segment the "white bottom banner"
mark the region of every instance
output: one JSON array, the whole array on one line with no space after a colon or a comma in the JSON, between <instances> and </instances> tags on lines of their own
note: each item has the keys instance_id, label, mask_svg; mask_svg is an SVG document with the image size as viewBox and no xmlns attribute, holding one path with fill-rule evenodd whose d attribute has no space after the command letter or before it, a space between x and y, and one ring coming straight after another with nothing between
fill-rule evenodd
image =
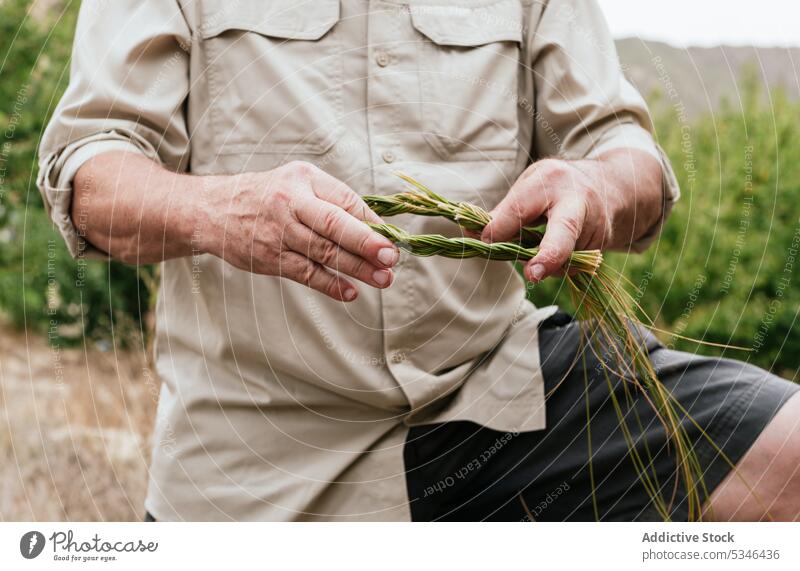
<instances>
[{"instance_id":1,"label":"white bottom banner","mask_svg":"<svg viewBox=\"0 0 800 571\"><path fill-rule=\"evenodd\" d=\"M443 524L341 523L319 524L238 523L0 523L0 570L80 569L137 570L179 568L188 564L200 569L288 569L397 571L444 569L493 571L521 566L530 569L575 569L577 565L618 570L679 568L726 569L800 569L800 524L753 523L749 524L641 524L637 523L581 524Z\"/></svg>"}]
</instances>

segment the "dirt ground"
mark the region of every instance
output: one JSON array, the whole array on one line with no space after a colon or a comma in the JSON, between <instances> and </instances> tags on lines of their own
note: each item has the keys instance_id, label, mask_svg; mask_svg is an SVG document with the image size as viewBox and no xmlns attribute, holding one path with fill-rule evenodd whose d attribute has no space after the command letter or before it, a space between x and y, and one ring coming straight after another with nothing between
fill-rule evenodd
<instances>
[{"instance_id":1,"label":"dirt ground","mask_svg":"<svg viewBox=\"0 0 800 571\"><path fill-rule=\"evenodd\" d=\"M12 333L0 325L0 492L0 521L44 520L49 521L119 520L128 521L141 519L146 488L149 442L158 394L158 381L148 364L144 351L117 352L113 350L102 351L94 347L63 349L49 346L42 336Z\"/></svg>"}]
</instances>

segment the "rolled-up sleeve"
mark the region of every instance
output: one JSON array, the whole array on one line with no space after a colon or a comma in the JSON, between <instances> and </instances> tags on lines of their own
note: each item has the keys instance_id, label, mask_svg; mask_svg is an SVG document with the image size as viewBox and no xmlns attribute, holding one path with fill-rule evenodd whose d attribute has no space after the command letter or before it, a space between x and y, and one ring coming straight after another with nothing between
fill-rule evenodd
<instances>
[{"instance_id":1,"label":"rolled-up sleeve","mask_svg":"<svg viewBox=\"0 0 800 571\"><path fill-rule=\"evenodd\" d=\"M73 179L80 166L94 156L113 151L127 151L141 154L175 171L185 170L188 161L189 143L184 111L189 82L189 53L192 35L176 0L116 0L112 2L86 0L82 3L75 36L69 84L46 129L40 146L38 185L49 215L64 238L72 256L106 257L86 241L80 221L76 225L70 215L73 193Z\"/></svg>"},{"instance_id":2,"label":"rolled-up sleeve","mask_svg":"<svg viewBox=\"0 0 800 571\"><path fill-rule=\"evenodd\" d=\"M641 251L656 237L680 195L679 187L669 160L653 138L654 127L645 102L642 97L623 75L613 39L601 10L595 0L547 0L531 41L531 63L534 79L537 124L534 133L534 148L539 157L556 156L566 159L594 158L612 149L631 148L647 152L660 162L662 170L663 206L661 218L644 236L631 245L632 250Z\"/></svg>"}]
</instances>

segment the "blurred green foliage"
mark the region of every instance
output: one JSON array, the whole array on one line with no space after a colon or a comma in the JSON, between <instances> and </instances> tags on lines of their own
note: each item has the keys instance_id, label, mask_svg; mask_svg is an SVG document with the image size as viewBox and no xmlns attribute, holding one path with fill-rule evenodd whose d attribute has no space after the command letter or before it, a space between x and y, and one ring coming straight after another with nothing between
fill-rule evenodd
<instances>
[{"instance_id":1,"label":"blurred green foliage","mask_svg":"<svg viewBox=\"0 0 800 571\"><path fill-rule=\"evenodd\" d=\"M725 355L748 360L791 377L797 372L800 352L800 330L795 323L800 302L797 274L800 262L800 140L791 136L800 112L800 104L788 101L780 92L766 93L753 78L743 80L740 100L723 104L715 113L689 122L676 99L654 94L653 107L659 141L672 160L684 193L661 237L644 255L609 254L609 262L632 281L631 290L658 327L692 338L753 348L750 353L727 350ZM35 184L37 144L47 120L67 83L69 57L78 1L65 2L63 11L37 23L26 16L28 0L0 1L0 311L8 323L49 335L52 341L111 340L118 342L136 338L152 302L154 271L103 262L74 262L46 215ZM531 296L537 304L570 303L559 283L553 280L531 289ZM723 351L664 334L664 342L684 350L718 354Z\"/></svg>"},{"instance_id":2,"label":"blurred green foliage","mask_svg":"<svg viewBox=\"0 0 800 571\"><path fill-rule=\"evenodd\" d=\"M37 163L36 150L45 125L67 84L70 53L79 2L68 2L46 18L33 18L28 14L29 0L3 0L0 4L0 314L13 326L46 335L55 343L79 343L85 340L124 343L137 339L150 303L151 268L136 269L116 263L76 261L71 258L58 233L51 224L36 186Z\"/></svg>"}]
</instances>

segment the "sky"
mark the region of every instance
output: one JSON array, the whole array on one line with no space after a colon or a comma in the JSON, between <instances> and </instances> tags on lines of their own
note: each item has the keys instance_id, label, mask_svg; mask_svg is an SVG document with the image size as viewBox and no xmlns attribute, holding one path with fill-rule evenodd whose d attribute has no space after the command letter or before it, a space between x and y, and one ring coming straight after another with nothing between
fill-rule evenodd
<instances>
[{"instance_id":1,"label":"sky","mask_svg":"<svg viewBox=\"0 0 800 571\"><path fill-rule=\"evenodd\" d=\"M794 0L599 0L615 37L633 36L664 41L680 47L691 46L707 46L723 44L770 46L800 46L800 1Z\"/></svg>"}]
</instances>

